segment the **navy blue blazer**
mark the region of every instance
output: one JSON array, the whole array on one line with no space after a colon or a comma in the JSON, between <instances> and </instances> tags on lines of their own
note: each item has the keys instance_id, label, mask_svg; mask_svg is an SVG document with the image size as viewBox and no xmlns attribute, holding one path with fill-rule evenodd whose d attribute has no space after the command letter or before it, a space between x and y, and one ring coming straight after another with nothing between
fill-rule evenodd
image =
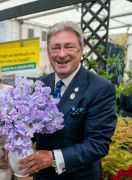
<instances>
[{"instance_id":1,"label":"navy blue blazer","mask_svg":"<svg viewBox=\"0 0 132 180\"><path fill-rule=\"evenodd\" d=\"M117 120L116 115L116 99L114 86L108 81L87 70L82 66L71 82L64 93L58 105L59 110L64 114L64 128L51 135L52 134L36 134L36 148L41 149L48 150L61 149L64 157L66 171L60 175L57 175L52 167L46 169L39 172L36 177L37 180L41 180L41 178L45 180L54 180L64 179L71 180L101 180L101 166L100 159L108 154L109 146L111 142L111 137L114 132ZM53 92L55 81L55 73L50 74L40 78L45 84L46 86L50 86Z\"/></svg>"}]
</instances>

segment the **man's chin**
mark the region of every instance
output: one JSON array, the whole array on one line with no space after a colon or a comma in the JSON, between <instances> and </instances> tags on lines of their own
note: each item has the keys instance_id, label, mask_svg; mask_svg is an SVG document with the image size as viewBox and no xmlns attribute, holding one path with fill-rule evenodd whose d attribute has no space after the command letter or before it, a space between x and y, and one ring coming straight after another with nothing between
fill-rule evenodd
<instances>
[{"instance_id":1,"label":"man's chin","mask_svg":"<svg viewBox=\"0 0 132 180\"><path fill-rule=\"evenodd\" d=\"M64 78L68 77L69 74L68 73L63 71L62 73L62 71L58 71L58 73L56 70L56 72L58 76L60 79L64 79Z\"/></svg>"}]
</instances>

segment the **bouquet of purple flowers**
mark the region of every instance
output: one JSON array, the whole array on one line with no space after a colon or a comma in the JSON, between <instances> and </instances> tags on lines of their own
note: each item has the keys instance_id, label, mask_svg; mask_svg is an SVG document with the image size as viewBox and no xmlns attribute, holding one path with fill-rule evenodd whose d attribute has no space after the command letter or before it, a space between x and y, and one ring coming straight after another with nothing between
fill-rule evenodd
<instances>
[{"instance_id":1,"label":"bouquet of purple flowers","mask_svg":"<svg viewBox=\"0 0 132 180\"><path fill-rule=\"evenodd\" d=\"M34 133L49 133L51 134L58 130L63 129L63 114L57 109L57 105L59 100L55 99L50 95L51 91L50 87L46 87L42 82L38 80L35 82L26 78L18 77L15 80L15 87L10 87L4 96L0 97L0 136L4 136L6 141L5 145L5 149L14 152L18 152L19 154L26 155L27 150L32 147L32 143L31 139L34 135Z\"/></svg>"}]
</instances>

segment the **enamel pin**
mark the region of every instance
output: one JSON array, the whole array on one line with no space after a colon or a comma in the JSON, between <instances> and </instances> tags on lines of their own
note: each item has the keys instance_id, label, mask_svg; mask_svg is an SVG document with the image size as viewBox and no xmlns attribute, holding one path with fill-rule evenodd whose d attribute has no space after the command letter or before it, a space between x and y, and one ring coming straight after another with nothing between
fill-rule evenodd
<instances>
[{"instance_id":1,"label":"enamel pin","mask_svg":"<svg viewBox=\"0 0 132 180\"><path fill-rule=\"evenodd\" d=\"M74 90L74 92L78 92L79 91L79 87L76 87Z\"/></svg>"},{"instance_id":2,"label":"enamel pin","mask_svg":"<svg viewBox=\"0 0 132 180\"><path fill-rule=\"evenodd\" d=\"M70 98L70 100L73 100L75 97L75 93L71 93Z\"/></svg>"}]
</instances>

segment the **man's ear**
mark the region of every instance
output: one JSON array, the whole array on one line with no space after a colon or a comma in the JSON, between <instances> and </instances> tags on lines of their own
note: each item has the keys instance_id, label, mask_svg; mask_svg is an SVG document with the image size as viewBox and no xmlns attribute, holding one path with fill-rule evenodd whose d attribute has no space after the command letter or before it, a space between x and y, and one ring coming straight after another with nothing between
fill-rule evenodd
<instances>
[{"instance_id":1,"label":"man's ear","mask_svg":"<svg viewBox=\"0 0 132 180\"><path fill-rule=\"evenodd\" d=\"M48 49L47 51L48 59L50 57L50 53Z\"/></svg>"},{"instance_id":2,"label":"man's ear","mask_svg":"<svg viewBox=\"0 0 132 180\"><path fill-rule=\"evenodd\" d=\"M80 54L81 58L80 58L82 61L83 53L84 48L82 47L80 51Z\"/></svg>"}]
</instances>

